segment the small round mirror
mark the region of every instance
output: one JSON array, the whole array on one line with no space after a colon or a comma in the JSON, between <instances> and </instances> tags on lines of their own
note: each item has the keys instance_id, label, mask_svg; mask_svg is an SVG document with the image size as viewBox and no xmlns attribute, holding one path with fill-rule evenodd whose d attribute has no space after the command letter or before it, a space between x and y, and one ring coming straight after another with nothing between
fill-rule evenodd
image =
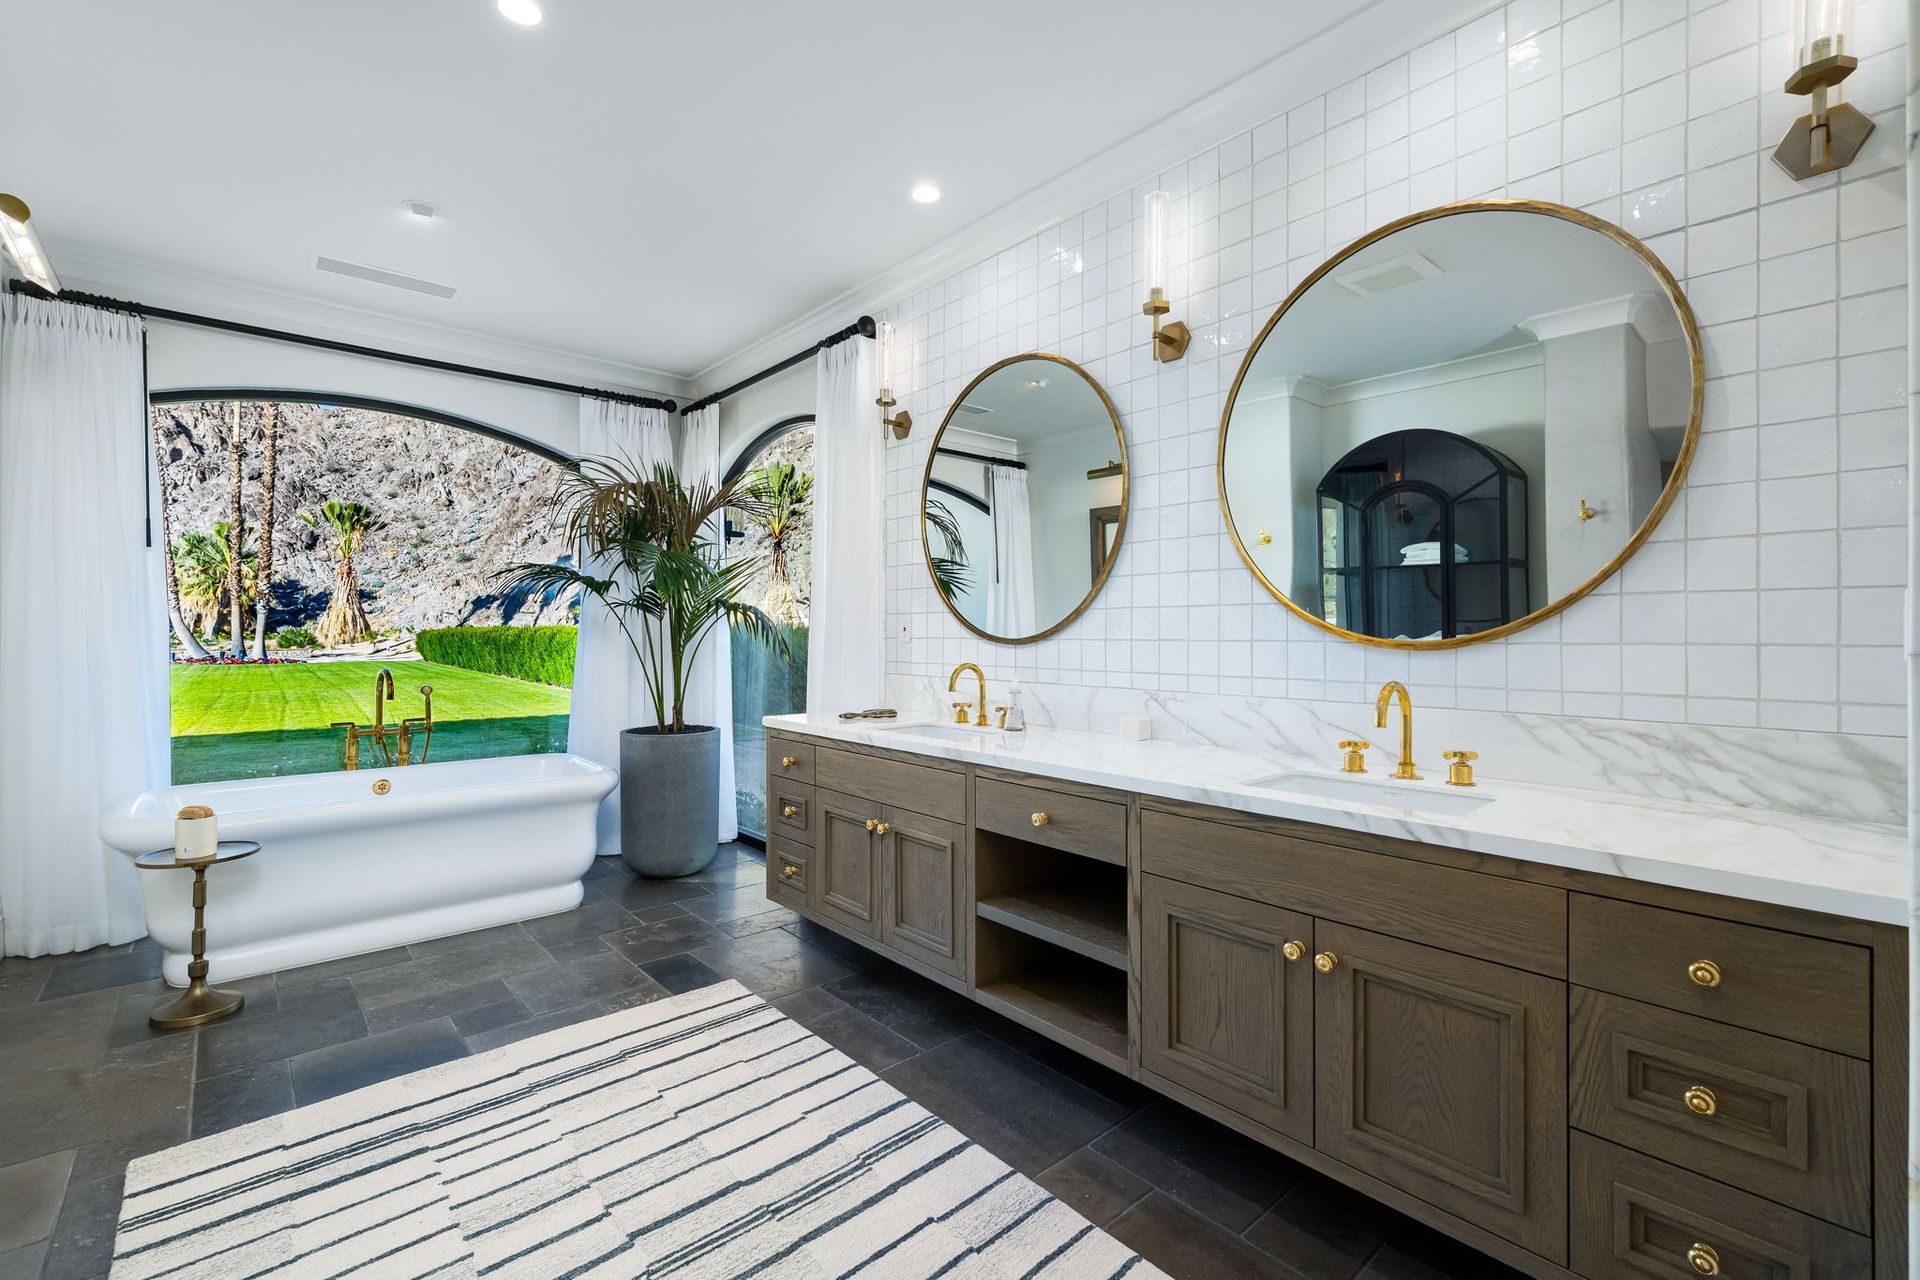
<instances>
[{"instance_id":1,"label":"small round mirror","mask_svg":"<svg viewBox=\"0 0 1920 1280\"><path fill-rule=\"evenodd\" d=\"M990 366L962 390L936 435L922 484L923 550L938 595L966 629L990 641L1017 645L1036 641L1063 629L1091 603L1115 563L1126 523L1128 480L1126 443L1117 412L1103 389L1081 367L1057 355L1020 355Z\"/></svg>"},{"instance_id":2,"label":"small round mirror","mask_svg":"<svg viewBox=\"0 0 1920 1280\"><path fill-rule=\"evenodd\" d=\"M1247 565L1282 605L1325 631L1366 643L1405 648L1450 647L1512 633L1558 612L1599 585L1643 543L1678 493L1698 437L1704 385L1698 329L1679 287L1658 259L1629 233L1589 214L1544 202L1489 200L1453 205L1405 217L1366 236L1310 274L1266 324L1239 371L1223 413L1219 454L1220 493L1228 529Z\"/></svg>"}]
</instances>

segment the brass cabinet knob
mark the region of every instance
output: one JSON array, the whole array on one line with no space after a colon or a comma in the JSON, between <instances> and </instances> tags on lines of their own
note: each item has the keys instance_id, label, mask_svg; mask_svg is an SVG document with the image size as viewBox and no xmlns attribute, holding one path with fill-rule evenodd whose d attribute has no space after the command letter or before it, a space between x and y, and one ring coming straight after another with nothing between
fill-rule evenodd
<instances>
[{"instance_id":1,"label":"brass cabinet knob","mask_svg":"<svg viewBox=\"0 0 1920 1280\"><path fill-rule=\"evenodd\" d=\"M781 764L783 768L794 768L798 763L798 758L794 756L788 755L781 758Z\"/></svg>"},{"instance_id":2,"label":"brass cabinet knob","mask_svg":"<svg viewBox=\"0 0 1920 1280\"><path fill-rule=\"evenodd\" d=\"M882 821L877 823L873 829L876 835L886 836L892 829L891 823Z\"/></svg>"},{"instance_id":3,"label":"brass cabinet knob","mask_svg":"<svg viewBox=\"0 0 1920 1280\"><path fill-rule=\"evenodd\" d=\"M1717 1252L1711 1245L1696 1242L1687 1249L1686 1261L1696 1275L1711 1277L1720 1275L1720 1264Z\"/></svg>"},{"instance_id":4,"label":"brass cabinet knob","mask_svg":"<svg viewBox=\"0 0 1920 1280\"><path fill-rule=\"evenodd\" d=\"M1722 973L1718 966L1710 960L1697 960L1688 967L1688 977L1697 985L1708 988L1713 988L1721 985Z\"/></svg>"},{"instance_id":5,"label":"brass cabinet knob","mask_svg":"<svg viewBox=\"0 0 1920 1280\"><path fill-rule=\"evenodd\" d=\"M866 820L865 827L869 832L873 832L882 825L878 819L871 818Z\"/></svg>"},{"instance_id":6,"label":"brass cabinet knob","mask_svg":"<svg viewBox=\"0 0 1920 1280\"><path fill-rule=\"evenodd\" d=\"M1329 951L1325 951L1315 955L1313 961L1316 970L1323 974L1330 973L1335 969L1339 962L1337 955Z\"/></svg>"},{"instance_id":7,"label":"brass cabinet knob","mask_svg":"<svg viewBox=\"0 0 1920 1280\"><path fill-rule=\"evenodd\" d=\"M783 817L790 818L797 817L801 811L799 805L789 804L783 804L781 812Z\"/></svg>"},{"instance_id":8,"label":"brass cabinet knob","mask_svg":"<svg viewBox=\"0 0 1920 1280\"><path fill-rule=\"evenodd\" d=\"M782 870L783 877L791 878L799 875L799 868L792 864L784 864Z\"/></svg>"},{"instance_id":9,"label":"brass cabinet knob","mask_svg":"<svg viewBox=\"0 0 1920 1280\"><path fill-rule=\"evenodd\" d=\"M1683 1095L1683 1099L1690 1112L1703 1117L1713 1116L1717 1110L1717 1098L1711 1089L1702 1085L1696 1085L1687 1089Z\"/></svg>"},{"instance_id":10,"label":"brass cabinet knob","mask_svg":"<svg viewBox=\"0 0 1920 1280\"><path fill-rule=\"evenodd\" d=\"M1031 814L1031 823L1035 828L1045 826L1051 824L1051 817L1049 813L1042 811Z\"/></svg>"},{"instance_id":11,"label":"brass cabinet knob","mask_svg":"<svg viewBox=\"0 0 1920 1280\"><path fill-rule=\"evenodd\" d=\"M1299 960L1306 954L1306 947L1303 942L1296 940L1285 941L1281 949L1285 959L1290 962Z\"/></svg>"}]
</instances>

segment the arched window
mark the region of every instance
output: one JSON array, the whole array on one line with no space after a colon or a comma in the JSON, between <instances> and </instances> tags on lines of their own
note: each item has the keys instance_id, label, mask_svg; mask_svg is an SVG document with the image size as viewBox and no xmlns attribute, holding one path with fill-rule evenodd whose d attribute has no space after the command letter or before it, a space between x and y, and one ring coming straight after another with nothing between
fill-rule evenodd
<instances>
[{"instance_id":1,"label":"arched window","mask_svg":"<svg viewBox=\"0 0 1920 1280\"><path fill-rule=\"evenodd\" d=\"M170 628L174 782L199 782L340 769L349 756L343 723L373 724L375 675L384 667L394 675L395 703L383 709L388 726L426 710L421 686L432 686L431 762L566 750L574 637L574 600L501 589L502 574L512 565L567 556L545 508L562 474L560 455L472 421L379 401L224 388L155 394L149 418L159 475ZM364 740L358 754L362 766L383 763L381 747ZM425 742L416 731L411 750L416 761Z\"/></svg>"},{"instance_id":2,"label":"arched window","mask_svg":"<svg viewBox=\"0 0 1920 1280\"><path fill-rule=\"evenodd\" d=\"M751 555L760 566L745 596L766 611L787 638L786 658L735 631L731 652L737 817L742 836L765 840L764 716L805 710L808 621L811 581L814 420L807 414L777 421L748 443L727 472L727 480L741 479L740 492L752 492L760 499L761 514L751 519L737 509L728 510L727 537L730 554Z\"/></svg>"}]
</instances>

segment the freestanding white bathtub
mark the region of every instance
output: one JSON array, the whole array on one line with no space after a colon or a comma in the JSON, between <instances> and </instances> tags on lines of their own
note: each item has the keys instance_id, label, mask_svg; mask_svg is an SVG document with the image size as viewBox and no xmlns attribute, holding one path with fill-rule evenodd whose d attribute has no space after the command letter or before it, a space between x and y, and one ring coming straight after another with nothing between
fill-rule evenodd
<instances>
[{"instance_id":1,"label":"freestanding white bathtub","mask_svg":"<svg viewBox=\"0 0 1920 1280\"><path fill-rule=\"evenodd\" d=\"M104 842L130 855L173 845L175 814L185 804L205 804L217 813L221 838L258 840L261 853L209 869L206 920L210 981L231 980L567 910L579 904L596 848L596 808L616 785L615 771L569 753L536 755L179 786L138 795L111 807L101 821ZM139 871L147 928L165 951L163 974L170 984L185 986L191 945L190 871Z\"/></svg>"}]
</instances>

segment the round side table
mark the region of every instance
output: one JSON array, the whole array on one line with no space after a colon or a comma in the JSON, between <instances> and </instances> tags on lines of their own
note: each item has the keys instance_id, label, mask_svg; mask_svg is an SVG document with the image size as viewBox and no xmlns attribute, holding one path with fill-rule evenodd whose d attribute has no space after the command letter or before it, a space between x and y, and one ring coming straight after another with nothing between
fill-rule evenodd
<instances>
[{"instance_id":1,"label":"round side table","mask_svg":"<svg viewBox=\"0 0 1920 1280\"><path fill-rule=\"evenodd\" d=\"M187 1028L214 1022L239 1011L244 1003L244 993L210 988L205 981L209 966L205 958L204 908L206 901L206 869L211 866L246 858L259 851L261 845L252 841L219 841L214 857L194 862L178 861L172 848L157 850L136 857L135 866L140 870L192 870L195 876L192 892L194 915L192 938L192 958L188 968L189 985L184 993L152 1010L149 1025L159 1029Z\"/></svg>"}]
</instances>

